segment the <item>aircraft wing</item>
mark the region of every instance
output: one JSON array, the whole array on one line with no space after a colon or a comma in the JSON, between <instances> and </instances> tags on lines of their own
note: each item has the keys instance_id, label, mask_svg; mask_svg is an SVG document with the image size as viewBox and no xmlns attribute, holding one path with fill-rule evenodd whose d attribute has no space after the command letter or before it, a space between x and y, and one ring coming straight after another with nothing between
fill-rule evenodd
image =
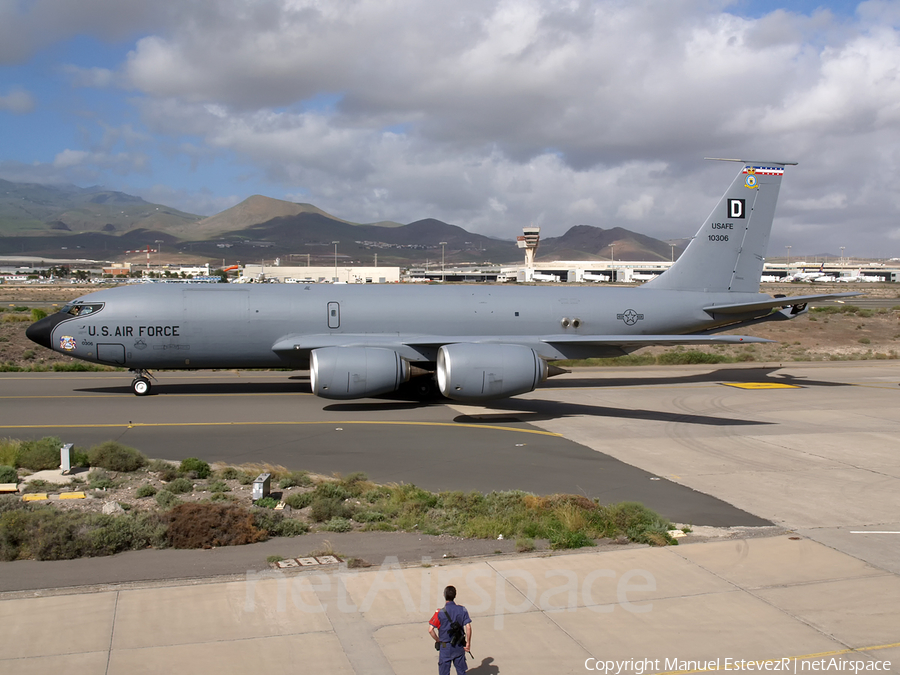
<instances>
[{"instance_id":1,"label":"aircraft wing","mask_svg":"<svg viewBox=\"0 0 900 675\"><path fill-rule=\"evenodd\" d=\"M702 309L709 314L741 314L765 309L780 308L807 304L813 301L850 297L861 295L861 293L845 293L810 295L775 298L767 300L743 303L716 305L707 306Z\"/></svg>"},{"instance_id":2,"label":"aircraft wing","mask_svg":"<svg viewBox=\"0 0 900 675\"><path fill-rule=\"evenodd\" d=\"M541 338L541 341L550 344L556 344L636 347L714 344L742 344L775 342L772 340L750 336L728 335L691 334L693 335L634 335L556 336Z\"/></svg>"},{"instance_id":3,"label":"aircraft wing","mask_svg":"<svg viewBox=\"0 0 900 675\"><path fill-rule=\"evenodd\" d=\"M298 334L285 336L277 341L272 348L275 353L303 352L329 347L376 347L396 349L404 347L436 349L443 345L458 343L503 344L525 344L536 348L541 344L622 347L631 347L715 344L741 344L774 342L767 339L749 336L700 334L684 335L613 335L489 336L443 336L433 335L413 336L366 334L331 334L309 335Z\"/></svg>"}]
</instances>

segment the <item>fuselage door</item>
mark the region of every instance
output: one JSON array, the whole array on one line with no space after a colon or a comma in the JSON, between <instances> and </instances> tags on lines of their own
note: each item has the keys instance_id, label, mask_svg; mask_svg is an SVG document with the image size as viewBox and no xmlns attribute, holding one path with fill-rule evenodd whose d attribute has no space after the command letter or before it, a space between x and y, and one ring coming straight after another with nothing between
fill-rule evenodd
<instances>
[{"instance_id":1,"label":"fuselage door","mask_svg":"<svg viewBox=\"0 0 900 675\"><path fill-rule=\"evenodd\" d=\"M125 364L125 346L121 344L97 343L97 360L101 362L120 366Z\"/></svg>"},{"instance_id":2,"label":"fuselage door","mask_svg":"<svg viewBox=\"0 0 900 675\"><path fill-rule=\"evenodd\" d=\"M332 329L336 329L340 327L340 308L338 302L329 302L327 305L327 319L328 327Z\"/></svg>"}]
</instances>

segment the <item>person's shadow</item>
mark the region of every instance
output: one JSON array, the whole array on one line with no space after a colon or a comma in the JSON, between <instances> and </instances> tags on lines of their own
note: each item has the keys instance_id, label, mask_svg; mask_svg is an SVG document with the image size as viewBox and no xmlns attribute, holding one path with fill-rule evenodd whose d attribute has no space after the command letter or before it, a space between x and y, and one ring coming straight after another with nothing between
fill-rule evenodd
<instances>
[{"instance_id":1,"label":"person's shadow","mask_svg":"<svg viewBox=\"0 0 900 675\"><path fill-rule=\"evenodd\" d=\"M471 675L499 675L500 671L499 667L493 664L494 659L491 657L487 657L482 660L480 665L468 669L467 673Z\"/></svg>"}]
</instances>

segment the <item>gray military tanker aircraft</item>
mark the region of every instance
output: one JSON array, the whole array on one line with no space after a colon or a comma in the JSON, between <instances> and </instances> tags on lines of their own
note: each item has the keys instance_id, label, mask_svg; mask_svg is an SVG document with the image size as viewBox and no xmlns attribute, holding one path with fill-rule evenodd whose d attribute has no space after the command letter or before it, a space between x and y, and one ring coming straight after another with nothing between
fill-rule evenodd
<instances>
[{"instance_id":1,"label":"gray military tanker aircraft","mask_svg":"<svg viewBox=\"0 0 900 675\"><path fill-rule=\"evenodd\" d=\"M351 399L389 394L420 382L423 393L436 385L443 396L463 402L478 402L530 392L550 375L563 371L551 365L554 360L620 356L646 346L768 342L759 338L717 333L769 321L788 320L806 312L809 301L857 294L849 293L778 298L759 293L759 283L779 189L787 162L729 160L743 163L740 172L679 259L666 272L638 288L469 286L299 285L204 285L146 284L102 290L79 298L27 328L27 336L40 345L85 361L129 368L134 373L133 392L140 396L150 393L149 369L309 368L312 392L328 399Z\"/></svg>"}]
</instances>

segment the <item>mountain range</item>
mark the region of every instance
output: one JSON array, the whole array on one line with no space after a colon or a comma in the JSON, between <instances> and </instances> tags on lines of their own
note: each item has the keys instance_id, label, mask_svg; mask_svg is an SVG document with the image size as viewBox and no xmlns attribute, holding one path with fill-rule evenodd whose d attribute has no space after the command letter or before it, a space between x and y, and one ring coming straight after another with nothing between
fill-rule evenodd
<instances>
[{"instance_id":1,"label":"mountain range","mask_svg":"<svg viewBox=\"0 0 900 675\"><path fill-rule=\"evenodd\" d=\"M97 187L56 186L0 181L0 255L89 258L107 260L143 259L135 251L149 248L160 251L158 259L167 261L204 259L232 263L278 258L329 264L334 258L336 241L341 261L371 265L377 253L379 264L402 266L440 260L442 254L446 262L517 262L524 258L514 241L489 238L431 218L404 224L393 222L359 224L337 218L310 204L296 203L255 195L216 215L205 218L126 194ZM542 238L537 255L538 261L610 258L613 254L617 260L670 260L673 248L678 254L686 244L685 240L669 243L620 228L605 229L577 224L560 237Z\"/></svg>"}]
</instances>

